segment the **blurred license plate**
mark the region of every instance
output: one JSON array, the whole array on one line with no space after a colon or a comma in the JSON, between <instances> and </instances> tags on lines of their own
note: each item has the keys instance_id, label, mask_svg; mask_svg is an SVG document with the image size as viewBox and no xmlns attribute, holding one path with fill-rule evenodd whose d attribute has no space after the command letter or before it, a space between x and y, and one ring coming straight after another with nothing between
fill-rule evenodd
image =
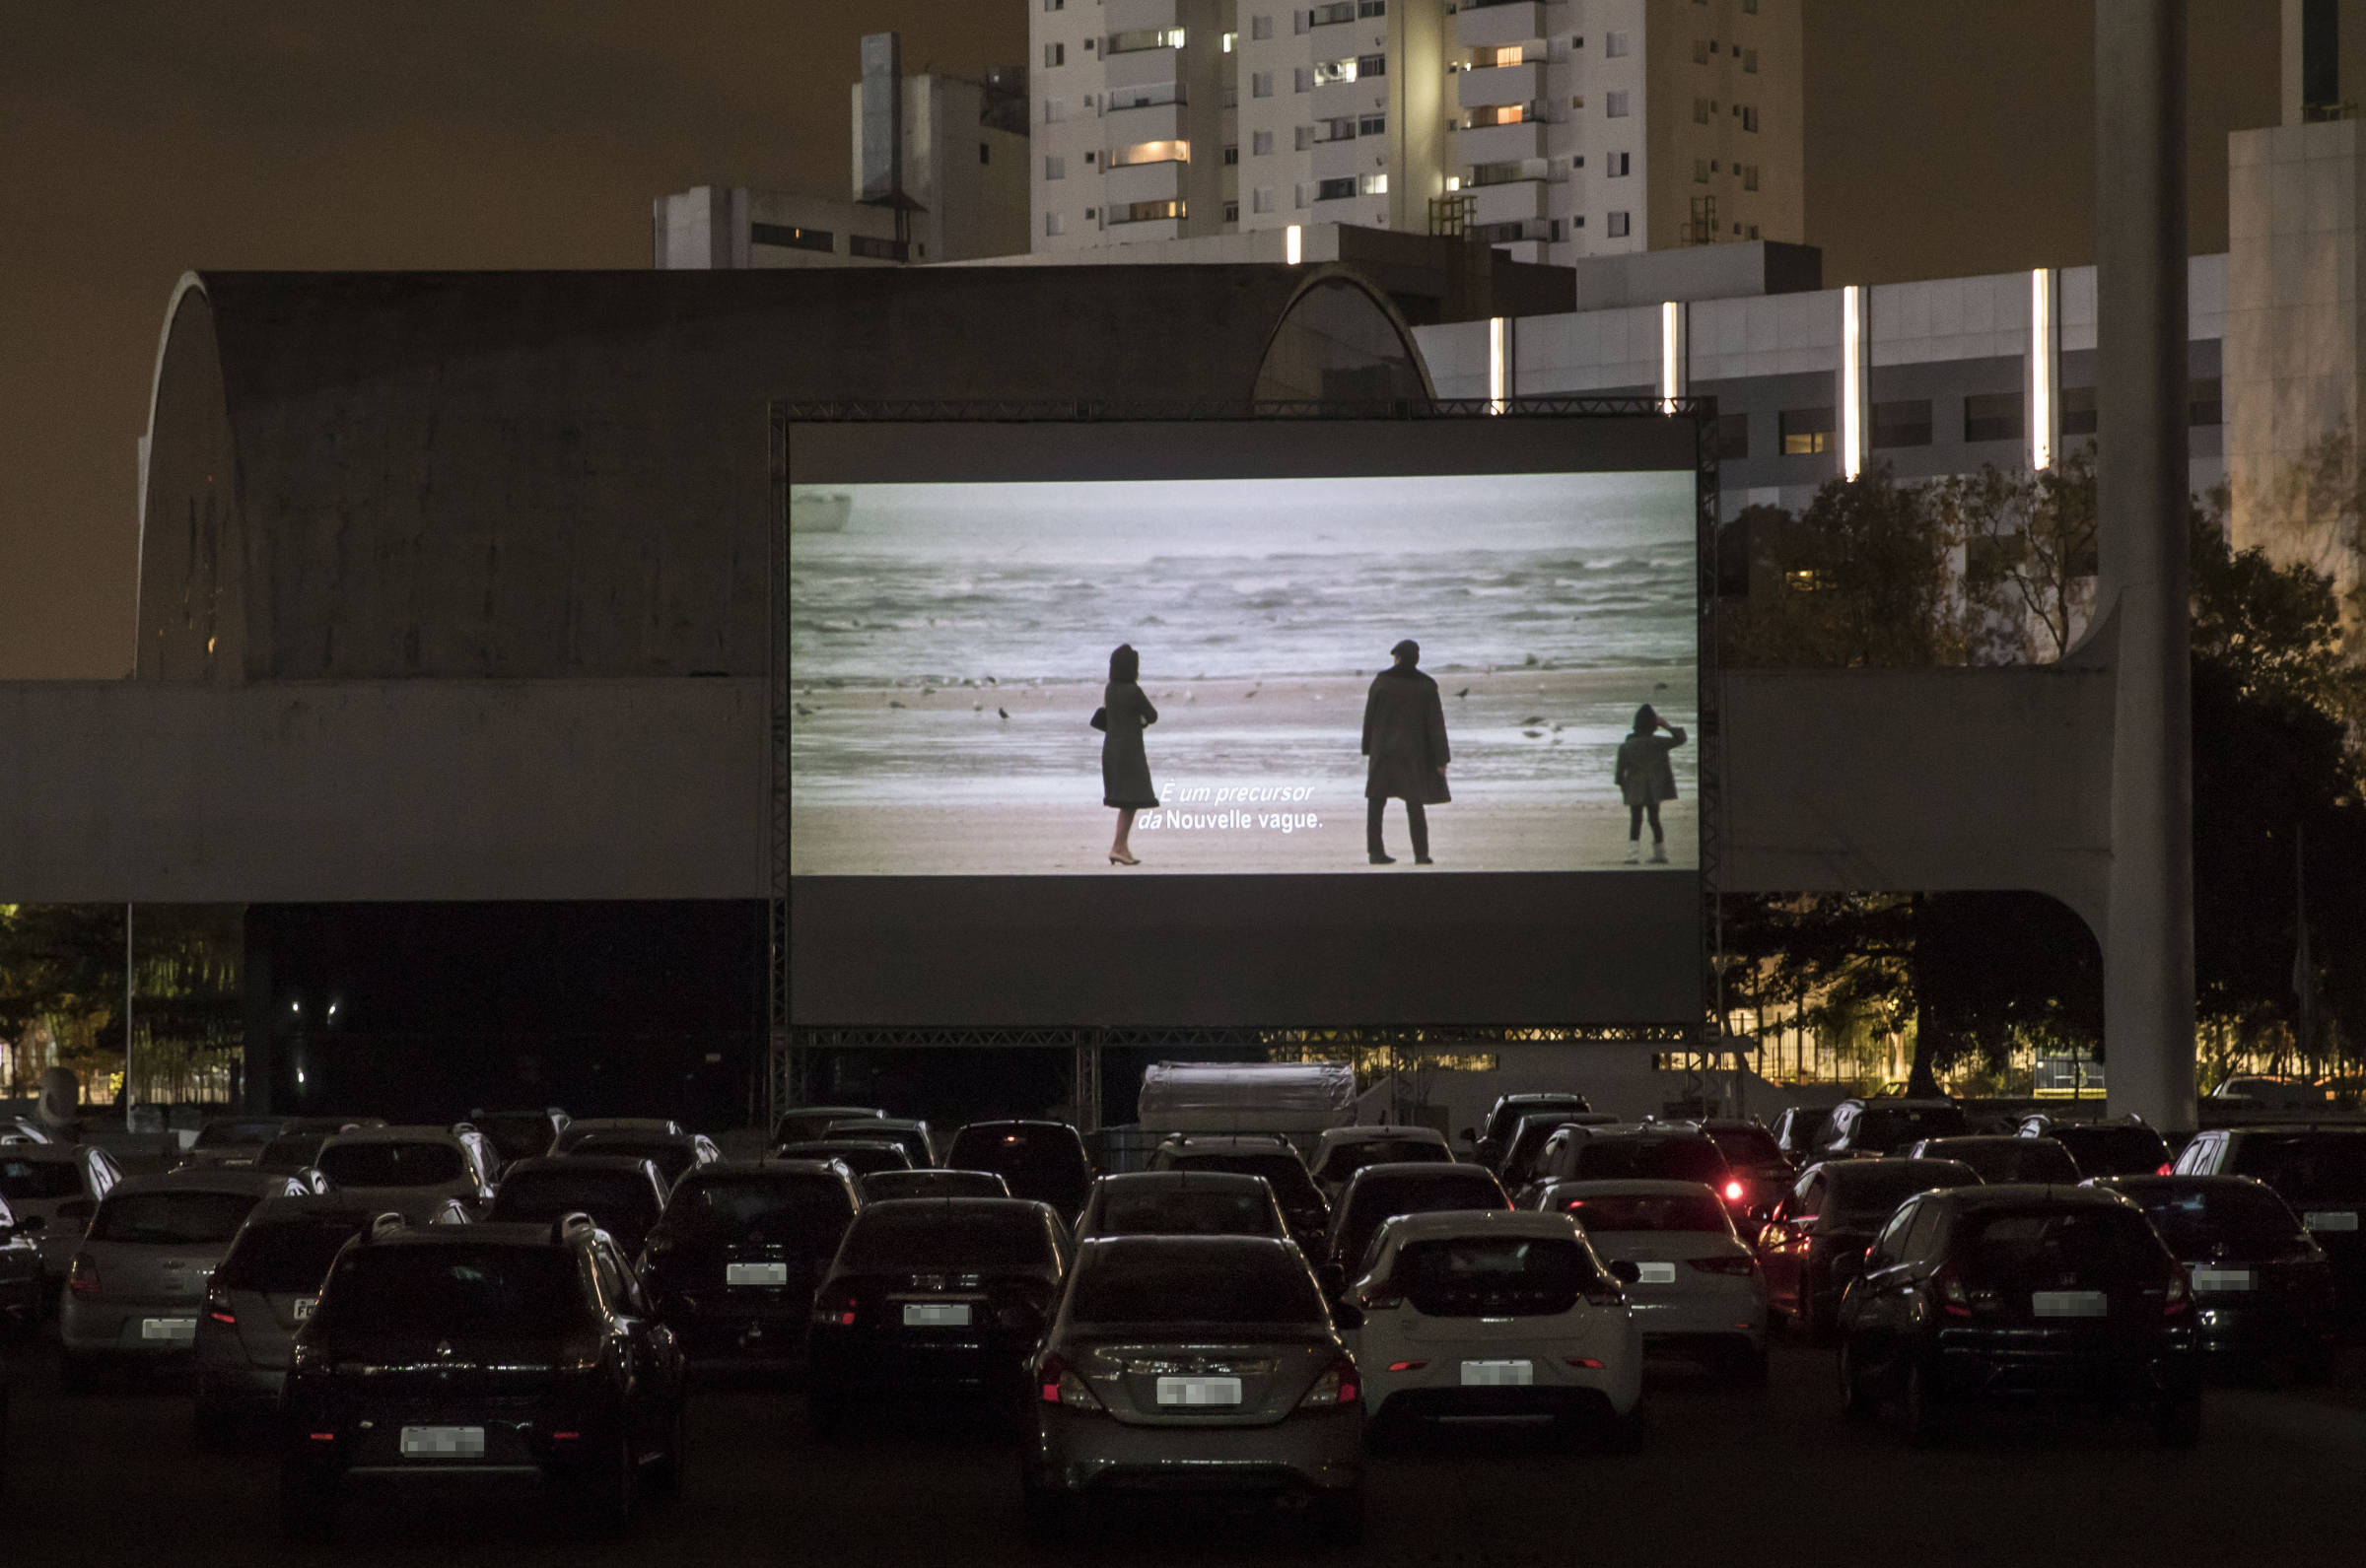
<instances>
[{"instance_id":1,"label":"blurred license plate","mask_svg":"<svg viewBox=\"0 0 2366 1568\"><path fill-rule=\"evenodd\" d=\"M1465 1386L1491 1387L1499 1386L1532 1386L1534 1381L1533 1361L1524 1359L1511 1360L1463 1360L1460 1366L1461 1383Z\"/></svg>"},{"instance_id":2,"label":"blurred license plate","mask_svg":"<svg viewBox=\"0 0 2366 1568\"><path fill-rule=\"evenodd\" d=\"M1160 1376L1156 1383L1156 1402L1162 1406L1238 1406L1242 1400L1242 1386L1239 1377L1196 1377Z\"/></svg>"},{"instance_id":3,"label":"blurred license plate","mask_svg":"<svg viewBox=\"0 0 2366 1568\"><path fill-rule=\"evenodd\" d=\"M1676 1279L1676 1265L1671 1262L1660 1262L1644 1261L1637 1264L1639 1284L1673 1284Z\"/></svg>"},{"instance_id":4,"label":"blurred license plate","mask_svg":"<svg viewBox=\"0 0 2366 1568\"><path fill-rule=\"evenodd\" d=\"M2109 1316L2109 1301L2106 1293L2097 1291L2033 1292L2032 1305L2033 1315L2040 1318L2103 1318Z\"/></svg>"},{"instance_id":5,"label":"blurred license plate","mask_svg":"<svg viewBox=\"0 0 2366 1568\"><path fill-rule=\"evenodd\" d=\"M406 1458L481 1458L485 1452L485 1432L482 1426L404 1426L400 1433L400 1454Z\"/></svg>"},{"instance_id":6,"label":"blurred license plate","mask_svg":"<svg viewBox=\"0 0 2366 1568\"><path fill-rule=\"evenodd\" d=\"M908 1327L968 1327L972 1320L970 1303L905 1303L902 1309L902 1323Z\"/></svg>"},{"instance_id":7,"label":"blurred license plate","mask_svg":"<svg viewBox=\"0 0 2366 1568\"><path fill-rule=\"evenodd\" d=\"M2196 1267L2192 1271L2192 1283L2194 1290L2204 1292L2250 1291L2256 1286L2255 1272L2250 1269L2228 1269Z\"/></svg>"},{"instance_id":8,"label":"blurred license plate","mask_svg":"<svg viewBox=\"0 0 2366 1568\"><path fill-rule=\"evenodd\" d=\"M196 1328L195 1320L190 1318L143 1319L141 1330L143 1340L180 1341L193 1340Z\"/></svg>"},{"instance_id":9,"label":"blurred license plate","mask_svg":"<svg viewBox=\"0 0 2366 1568\"><path fill-rule=\"evenodd\" d=\"M2310 1211L2303 1214L2304 1227L2312 1231L2340 1232L2355 1232L2360 1228L2358 1211Z\"/></svg>"},{"instance_id":10,"label":"blurred license plate","mask_svg":"<svg viewBox=\"0 0 2366 1568\"><path fill-rule=\"evenodd\" d=\"M781 1286L787 1283L789 1266L784 1262L735 1262L726 1264L725 1283L729 1286Z\"/></svg>"},{"instance_id":11,"label":"blurred license plate","mask_svg":"<svg viewBox=\"0 0 2366 1568\"><path fill-rule=\"evenodd\" d=\"M317 1297L299 1297L294 1300L292 1307L292 1316L295 1322L308 1321L317 1307Z\"/></svg>"}]
</instances>

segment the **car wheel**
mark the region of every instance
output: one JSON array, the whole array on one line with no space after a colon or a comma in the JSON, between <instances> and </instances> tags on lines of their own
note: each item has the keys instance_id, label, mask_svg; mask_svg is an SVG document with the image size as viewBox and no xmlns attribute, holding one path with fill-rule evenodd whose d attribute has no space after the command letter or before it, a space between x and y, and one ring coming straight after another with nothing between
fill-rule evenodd
<instances>
[{"instance_id":1,"label":"car wheel","mask_svg":"<svg viewBox=\"0 0 2366 1568\"><path fill-rule=\"evenodd\" d=\"M652 1494L669 1499L679 1496L683 1486L686 1421L683 1401L677 1398L673 1406L664 1447L648 1473Z\"/></svg>"},{"instance_id":2,"label":"car wheel","mask_svg":"<svg viewBox=\"0 0 2366 1568\"><path fill-rule=\"evenodd\" d=\"M1642 1405L1638 1402L1624 1415L1614 1416L1604 1435L1603 1447L1611 1454L1638 1454L1644 1449L1647 1436L1647 1424Z\"/></svg>"},{"instance_id":3,"label":"car wheel","mask_svg":"<svg viewBox=\"0 0 2366 1568\"><path fill-rule=\"evenodd\" d=\"M1844 1411L1849 1419L1861 1421L1871 1418L1879 1408L1878 1393L1860 1365L1853 1341L1844 1340L1838 1356L1838 1375Z\"/></svg>"},{"instance_id":4,"label":"car wheel","mask_svg":"<svg viewBox=\"0 0 2366 1568\"><path fill-rule=\"evenodd\" d=\"M1355 1546L1361 1544L1364 1536L1364 1503L1360 1489L1323 1494L1314 1501L1313 1522L1321 1539L1334 1545Z\"/></svg>"},{"instance_id":5,"label":"car wheel","mask_svg":"<svg viewBox=\"0 0 2366 1568\"><path fill-rule=\"evenodd\" d=\"M1950 1425L1930 1374L1921 1362L1917 1361L1909 1366L1904 1394L1906 1427L1910 1443L1918 1448L1938 1446L1949 1435Z\"/></svg>"},{"instance_id":6,"label":"car wheel","mask_svg":"<svg viewBox=\"0 0 2366 1568\"><path fill-rule=\"evenodd\" d=\"M1070 1517L1070 1500L1066 1494L1055 1489L1022 1482L1022 1522L1025 1534L1032 1541L1045 1544L1057 1543L1066 1537Z\"/></svg>"},{"instance_id":7,"label":"car wheel","mask_svg":"<svg viewBox=\"0 0 2366 1568\"><path fill-rule=\"evenodd\" d=\"M2188 1450L2195 1445L2200 1434L2202 1400L2198 1392L2169 1398L2155 1413L2156 1436L2161 1447L2176 1450Z\"/></svg>"},{"instance_id":8,"label":"car wheel","mask_svg":"<svg viewBox=\"0 0 2366 1568\"><path fill-rule=\"evenodd\" d=\"M284 1537L294 1542L324 1543L332 1538L337 1491L335 1477L323 1474L312 1466L291 1463L282 1465L279 1501L281 1530Z\"/></svg>"},{"instance_id":9,"label":"car wheel","mask_svg":"<svg viewBox=\"0 0 2366 1568\"><path fill-rule=\"evenodd\" d=\"M638 1494L638 1470L629 1437L620 1414L616 1434L601 1445L599 1454L587 1462L578 1478L585 1521L594 1534L605 1537L620 1534L631 1525Z\"/></svg>"}]
</instances>

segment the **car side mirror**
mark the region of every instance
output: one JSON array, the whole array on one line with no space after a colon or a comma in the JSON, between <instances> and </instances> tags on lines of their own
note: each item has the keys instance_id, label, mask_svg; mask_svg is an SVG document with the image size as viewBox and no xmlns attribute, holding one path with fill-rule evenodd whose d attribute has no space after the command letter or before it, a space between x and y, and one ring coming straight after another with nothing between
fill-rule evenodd
<instances>
[{"instance_id":1,"label":"car side mirror","mask_svg":"<svg viewBox=\"0 0 2366 1568\"><path fill-rule=\"evenodd\" d=\"M1640 1274L1638 1264L1631 1260L1619 1259L1611 1261L1608 1265L1610 1273L1623 1283L1631 1284L1639 1281Z\"/></svg>"},{"instance_id":2,"label":"car side mirror","mask_svg":"<svg viewBox=\"0 0 2366 1568\"><path fill-rule=\"evenodd\" d=\"M1351 1300L1343 1299L1336 1307L1333 1314L1336 1327L1347 1329L1360 1329L1364 1325L1364 1315L1360 1307Z\"/></svg>"}]
</instances>

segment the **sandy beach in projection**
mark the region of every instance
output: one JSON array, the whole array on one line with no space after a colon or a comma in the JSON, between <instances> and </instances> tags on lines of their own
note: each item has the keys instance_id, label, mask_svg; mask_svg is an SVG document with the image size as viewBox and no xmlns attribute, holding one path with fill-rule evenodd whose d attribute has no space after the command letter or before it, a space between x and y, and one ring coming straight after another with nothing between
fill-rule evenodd
<instances>
[{"instance_id":1,"label":"sandy beach in projection","mask_svg":"<svg viewBox=\"0 0 2366 1568\"><path fill-rule=\"evenodd\" d=\"M790 823L793 875L1119 873L1105 858L1115 813L1100 804L1099 736L1086 722L1101 697L1097 682L931 686L798 685L791 751L866 759L857 774L798 770ZM1143 685L1161 715L1145 738L1161 808L1141 813L1132 844L1143 864L1124 873L1414 872L1403 804L1391 802L1384 832L1398 867L1366 865L1360 723L1368 675L1162 682L1147 668ZM1613 755L1638 702L1653 701L1688 726L1695 713L1689 670L1437 670L1454 763L1447 774L1454 800L1427 809L1436 868L1472 871L1612 870L1624 868L1628 815L1611 784ZM1680 797L1663 808L1669 865L1689 869L1699 862L1694 745L1674 753Z\"/></svg>"}]
</instances>

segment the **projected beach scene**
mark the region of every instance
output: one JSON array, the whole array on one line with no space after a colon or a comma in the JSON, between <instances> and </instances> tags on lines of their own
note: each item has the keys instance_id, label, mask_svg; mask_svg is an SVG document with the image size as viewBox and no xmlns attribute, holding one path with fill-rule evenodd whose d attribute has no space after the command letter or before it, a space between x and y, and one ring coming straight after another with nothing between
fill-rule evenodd
<instances>
[{"instance_id":1,"label":"projected beach scene","mask_svg":"<svg viewBox=\"0 0 2366 1568\"><path fill-rule=\"evenodd\" d=\"M1698 866L1695 478L1689 473L792 486L790 502L791 867L792 875L1153 875L1691 869Z\"/></svg>"}]
</instances>

